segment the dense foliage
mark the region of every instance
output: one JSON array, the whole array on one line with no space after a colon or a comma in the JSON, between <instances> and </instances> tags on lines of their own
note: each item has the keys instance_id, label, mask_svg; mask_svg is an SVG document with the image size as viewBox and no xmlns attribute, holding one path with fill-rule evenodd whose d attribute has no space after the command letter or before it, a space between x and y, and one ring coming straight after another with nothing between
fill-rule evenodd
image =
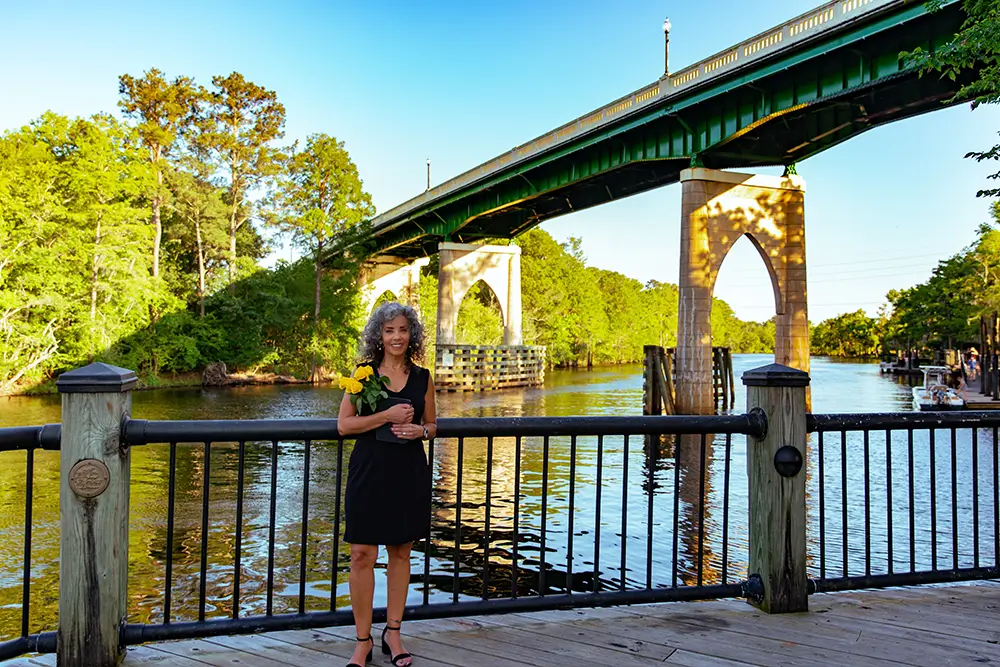
<instances>
[{"instance_id":1,"label":"dense foliage","mask_svg":"<svg viewBox=\"0 0 1000 667\"><path fill-rule=\"evenodd\" d=\"M26 126L0 135L0 394L43 386L58 372L93 359L136 369L150 383L163 373L184 373L218 360L239 371L264 369L301 375L318 367L320 358L340 364L353 354L358 312L357 267L344 260L321 275L315 270L314 251L302 262L265 270L258 263L268 252L264 219L282 223L307 250L321 250L325 233L354 225L371 214L370 204L343 145L321 134L311 137L302 151L273 146L284 124L284 110L273 94L235 74L214 79L214 90L205 90L184 76L169 82L155 69L139 79L126 75L119 81L125 123L105 114L73 120L50 112ZM286 197L273 199L263 195L281 191Z\"/></svg>"},{"instance_id":2,"label":"dense foliage","mask_svg":"<svg viewBox=\"0 0 1000 667\"><path fill-rule=\"evenodd\" d=\"M869 357L878 355L880 351L880 335L882 328L878 319L867 316L861 309L855 312L842 314L824 321L812 328L811 335L811 350L814 354L844 357Z\"/></svg>"},{"instance_id":3,"label":"dense foliage","mask_svg":"<svg viewBox=\"0 0 1000 667\"><path fill-rule=\"evenodd\" d=\"M1000 232L996 225L1000 225L1000 203L993 203L992 208L994 224L981 226L974 242L960 253L939 263L927 281L910 289L889 292L888 297L893 313L886 323L883 337L887 344L899 347L908 342L930 348L940 348L961 346L977 339L980 316L1000 309Z\"/></svg>"}]
</instances>

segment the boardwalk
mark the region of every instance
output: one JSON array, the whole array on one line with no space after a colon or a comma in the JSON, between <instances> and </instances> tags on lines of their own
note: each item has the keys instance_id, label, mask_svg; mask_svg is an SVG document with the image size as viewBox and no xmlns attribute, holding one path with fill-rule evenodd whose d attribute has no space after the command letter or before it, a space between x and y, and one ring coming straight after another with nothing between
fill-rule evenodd
<instances>
[{"instance_id":1,"label":"boardwalk","mask_svg":"<svg viewBox=\"0 0 1000 667\"><path fill-rule=\"evenodd\" d=\"M695 602L594 610L544 612L406 623L406 642L421 667L499 667L573 667L677 665L691 667L716 667L746 665L803 667L900 665L935 667L988 664L1000 665L1000 584L982 583L968 586L900 589L812 596L810 614L767 616L738 601ZM167 643L133 648L124 663L126 667L144 665L278 667L324 667L344 665L352 647L352 629L333 628L319 631L287 631L262 635ZM55 666L54 655L5 663L4 667ZM390 665L379 653L372 665Z\"/></svg>"},{"instance_id":2,"label":"boardwalk","mask_svg":"<svg viewBox=\"0 0 1000 667\"><path fill-rule=\"evenodd\" d=\"M986 395L981 393L982 378L980 377L975 380L969 381L967 387L967 408L977 410L987 410L1000 409L1000 402L993 400L992 394Z\"/></svg>"}]
</instances>

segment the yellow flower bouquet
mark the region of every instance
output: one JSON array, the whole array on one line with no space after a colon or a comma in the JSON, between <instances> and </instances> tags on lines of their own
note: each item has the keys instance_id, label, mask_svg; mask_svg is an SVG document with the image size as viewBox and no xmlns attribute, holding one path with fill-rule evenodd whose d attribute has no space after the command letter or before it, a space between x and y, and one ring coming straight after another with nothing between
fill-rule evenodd
<instances>
[{"instance_id":1,"label":"yellow flower bouquet","mask_svg":"<svg viewBox=\"0 0 1000 667\"><path fill-rule=\"evenodd\" d=\"M339 386L349 395L349 399L360 415L362 409L362 405L367 404L374 413L378 401L389 396L385 390L389 381L388 377L375 378L373 368L368 365L361 365L354 371L353 376L339 377Z\"/></svg>"}]
</instances>

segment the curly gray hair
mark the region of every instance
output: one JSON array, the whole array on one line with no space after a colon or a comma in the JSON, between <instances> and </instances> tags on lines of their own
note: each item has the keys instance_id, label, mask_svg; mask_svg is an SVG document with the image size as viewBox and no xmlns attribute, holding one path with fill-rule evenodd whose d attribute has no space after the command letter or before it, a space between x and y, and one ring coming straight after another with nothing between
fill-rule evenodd
<instances>
[{"instance_id":1,"label":"curly gray hair","mask_svg":"<svg viewBox=\"0 0 1000 667\"><path fill-rule=\"evenodd\" d=\"M417 312L413 307L395 302L386 302L375 309L371 315L363 330L359 347L360 359L380 364L384 357L384 351L382 341L382 333L384 324L403 314L407 318L410 329L410 340L406 353L406 361L411 364L423 357L425 342L425 336L424 327Z\"/></svg>"}]
</instances>

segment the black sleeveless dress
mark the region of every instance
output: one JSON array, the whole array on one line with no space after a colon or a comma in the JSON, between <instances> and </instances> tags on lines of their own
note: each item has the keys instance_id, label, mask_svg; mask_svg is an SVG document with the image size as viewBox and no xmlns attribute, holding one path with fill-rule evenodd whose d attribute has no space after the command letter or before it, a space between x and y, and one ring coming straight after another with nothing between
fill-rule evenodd
<instances>
[{"instance_id":1,"label":"black sleeveless dress","mask_svg":"<svg viewBox=\"0 0 1000 667\"><path fill-rule=\"evenodd\" d=\"M415 541L429 536L431 512L431 474L422 440L418 439L404 443L391 443L378 440L373 430L358 435L349 463L345 502L345 541L349 543L375 545L396 545ZM403 389L396 392L387 389L389 396L408 399L414 408L413 423L421 424L430 374L428 370L412 365ZM363 406L362 415L373 414L367 406ZM365 364L372 367L377 378L378 371L374 364Z\"/></svg>"}]
</instances>

